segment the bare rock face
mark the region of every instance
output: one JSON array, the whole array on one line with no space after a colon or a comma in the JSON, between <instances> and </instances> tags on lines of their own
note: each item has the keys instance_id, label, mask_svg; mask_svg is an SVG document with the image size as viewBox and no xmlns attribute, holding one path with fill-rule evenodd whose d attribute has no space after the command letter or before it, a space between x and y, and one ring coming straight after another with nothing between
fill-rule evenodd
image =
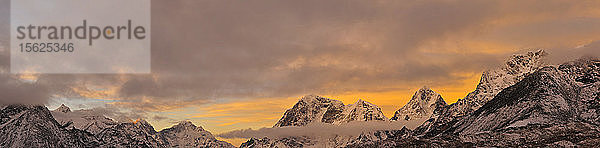
<instances>
[{"instance_id":1,"label":"bare rock face","mask_svg":"<svg viewBox=\"0 0 600 148\"><path fill-rule=\"evenodd\" d=\"M442 108L448 106L444 100L441 95L435 92L427 87L423 87L416 92L408 103L398 110L396 111L394 115L390 120L395 121L402 120L407 121L430 117L436 109Z\"/></svg>"}]
</instances>

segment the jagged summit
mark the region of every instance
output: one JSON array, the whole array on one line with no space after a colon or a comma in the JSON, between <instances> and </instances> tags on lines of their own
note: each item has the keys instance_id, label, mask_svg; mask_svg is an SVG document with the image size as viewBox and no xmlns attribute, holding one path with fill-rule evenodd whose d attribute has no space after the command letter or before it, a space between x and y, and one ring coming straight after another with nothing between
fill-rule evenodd
<instances>
[{"instance_id":1,"label":"jagged summit","mask_svg":"<svg viewBox=\"0 0 600 148\"><path fill-rule=\"evenodd\" d=\"M166 144L172 147L235 147L229 143L222 141L218 140L209 132L204 130L202 127L194 125L191 121L181 121L177 124L169 128L160 131L158 134Z\"/></svg>"},{"instance_id":2,"label":"jagged summit","mask_svg":"<svg viewBox=\"0 0 600 148\"><path fill-rule=\"evenodd\" d=\"M357 102L353 103L355 104L350 104L348 105L353 105L367 107L376 107L378 106L362 99L358 99Z\"/></svg>"},{"instance_id":3,"label":"jagged summit","mask_svg":"<svg viewBox=\"0 0 600 148\"><path fill-rule=\"evenodd\" d=\"M327 100L328 98L321 97L317 95L311 94L309 95L304 96L298 101L302 101L308 103L317 102L321 102Z\"/></svg>"},{"instance_id":4,"label":"jagged summit","mask_svg":"<svg viewBox=\"0 0 600 148\"><path fill-rule=\"evenodd\" d=\"M177 126L192 127L196 127L195 126L192 122L188 120L186 120L178 122L179 123L175 125Z\"/></svg>"},{"instance_id":5,"label":"jagged summit","mask_svg":"<svg viewBox=\"0 0 600 148\"><path fill-rule=\"evenodd\" d=\"M346 106L359 107L368 108L372 107L376 107L378 106L367 101L360 99L359 99L353 104L349 104Z\"/></svg>"},{"instance_id":6,"label":"jagged summit","mask_svg":"<svg viewBox=\"0 0 600 148\"><path fill-rule=\"evenodd\" d=\"M457 118L468 115L481 107L494 97L504 89L515 84L520 81L528 75L534 72L544 66L544 59L547 54L544 50L538 50L536 51L532 51L522 54L515 54L510 57L506 61L501 67L483 72L480 81L477 86L476 89L463 98L452 104L437 111L426 121L419 128L415 129L416 133L424 134L425 133L435 133L432 128L444 126L449 122Z\"/></svg>"},{"instance_id":7,"label":"jagged summit","mask_svg":"<svg viewBox=\"0 0 600 148\"><path fill-rule=\"evenodd\" d=\"M343 112L344 104L340 101L322 97L315 95L308 95L301 98L292 108L287 110L282 117L273 127L296 126L303 126L310 123L314 122L333 123L340 113Z\"/></svg>"},{"instance_id":8,"label":"jagged summit","mask_svg":"<svg viewBox=\"0 0 600 148\"><path fill-rule=\"evenodd\" d=\"M600 60L592 58L588 59L581 59L556 66L544 66L531 69L523 68L523 65L514 67L522 67L512 71L504 71L506 75L493 79L485 79L495 81L482 82L477 91L469 96L486 96L481 94L496 93L479 108L460 116L454 117L450 113L454 110L441 110L447 114L441 114L440 118L433 117L413 132L413 135L419 138L404 137L392 140L388 137L400 137L405 134L397 133L380 137L386 138L357 138L355 143L345 147L373 147L384 146L407 147L597 147L600 140ZM539 52L529 52L523 56L512 56L518 59L535 59L536 55L544 55ZM511 82L509 86L502 88L488 89L493 87L507 85L506 83L494 85L491 84L503 82ZM509 65L532 64L531 60L523 60L518 64L507 64ZM479 89L484 86L488 88L483 91ZM513 79L518 79L515 83L511 83ZM514 78L522 75L524 78Z\"/></svg>"},{"instance_id":9,"label":"jagged summit","mask_svg":"<svg viewBox=\"0 0 600 148\"><path fill-rule=\"evenodd\" d=\"M118 123L109 118L106 117L92 110L76 110L72 111L64 105L60 105L62 106L51 112L56 121L62 124L71 123L67 128L73 128L83 130L95 134L99 133L103 129L116 125Z\"/></svg>"},{"instance_id":10,"label":"jagged summit","mask_svg":"<svg viewBox=\"0 0 600 148\"><path fill-rule=\"evenodd\" d=\"M53 111L56 111L66 113L71 112L70 108L65 105L66 104L60 104L62 105Z\"/></svg>"},{"instance_id":11,"label":"jagged summit","mask_svg":"<svg viewBox=\"0 0 600 148\"><path fill-rule=\"evenodd\" d=\"M374 120L383 121L387 121L387 117L385 117L381 110L378 106L366 101L359 99L356 103L347 105L344 110L340 115L344 117L340 119L339 119L333 123L336 124L347 123L353 121L376 121Z\"/></svg>"},{"instance_id":12,"label":"jagged summit","mask_svg":"<svg viewBox=\"0 0 600 148\"><path fill-rule=\"evenodd\" d=\"M179 123L175 125L171 128L186 129L190 129L195 130L204 131L204 130L201 126L197 126L190 121L186 120L182 121L178 122Z\"/></svg>"},{"instance_id":13,"label":"jagged summit","mask_svg":"<svg viewBox=\"0 0 600 148\"><path fill-rule=\"evenodd\" d=\"M436 109L441 108L447 106L446 102L444 100L441 95L432 90L428 86L424 86L416 92L408 103L401 108L395 112L394 116L390 119L395 121L400 120L406 120L406 121L429 117Z\"/></svg>"},{"instance_id":14,"label":"jagged summit","mask_svg":"<svg viewBox=\"0 0 600 148\"><path fill-rule=\"evenodd\" d=\"M562 64L558 67L552 66L546 66L527 76L521 81L503 90L495 97L475 112L458 121L442 134L458 135L463 141L473 143L485 147L493 146L506 147L528 147L532 145L538 147L546 147L554 145L561 147L596 147L599 137L600 101L599 97L600 83L594 80L600 79L600 61L589 59L581 59L576 61ZM527 139L528 143L520 143L511 139Z\"/></svg>"},{"instance_id":15,"label":"jagged summit","mask_svg":"<svg viewBox=\"0 0 600 148\"><path fill-rule=\"evenodd\" d=\"M513 54L499 69L488 70L483 73L479 83L474 91L470 93L464 98L459 100L450 106L450 115L454 117L461 116L468 114L482 106L488 101L490 100L503 89L515 84L523 79L527 75L541 68L544 64L542 59L548 54L543 50L538 50L536 51L531 51L524 54Z\"/></svg>"},{"instance_id":16,"label":"jagged summit","mask_svg":"<svg viewBox=\"0 0 600 148\"><path fill-rule=\"evenodd\" d=\"M296 126L303 126L313 122L339 124L354 121L363 121L380 120L384 121L387 120L381 111L381 109L375 105L366 101L359 99L356 103L348 105L344 105L341 101L322 97L315 95L308 95L301 98L292 108L287 110L279 121L273 127Z\"/></svg>"}]
</instances>

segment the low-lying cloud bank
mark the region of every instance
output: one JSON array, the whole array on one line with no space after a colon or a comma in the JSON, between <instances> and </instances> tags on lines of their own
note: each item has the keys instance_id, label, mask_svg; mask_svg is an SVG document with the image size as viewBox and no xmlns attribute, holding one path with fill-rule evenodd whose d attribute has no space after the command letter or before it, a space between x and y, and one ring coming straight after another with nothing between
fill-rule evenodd
<instances>
[{"instance_id":1,"label":"low-lying cloud bank","mask_svg":"<svg viewBox=\"0 0 600 148\"><path fill-rule=\"evenodd\" d=\"M297 127L281 127L253 129L241 129L223 133L217 135L218 137L231 139L232 138L251 138L253 137L258 138L267 137L272 138L295 137L299 136L318 137L352 136L357 136L362 133L383 130L399 130L405 126L410 129L413 129L419 126L425 119L406 122L404 121L377 121L355 122L345 123L347 124L336 125L324 123L312 123L305 126Z\"/></svg>"}]
</instances>

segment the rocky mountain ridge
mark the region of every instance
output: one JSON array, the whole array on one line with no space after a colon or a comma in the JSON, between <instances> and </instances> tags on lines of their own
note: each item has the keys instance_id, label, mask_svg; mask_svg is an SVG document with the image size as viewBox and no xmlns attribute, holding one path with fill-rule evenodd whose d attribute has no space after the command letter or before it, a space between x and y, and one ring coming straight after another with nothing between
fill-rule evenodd
<instances>
[{"instance_id":1,"label":"rocky mountain ridge","mask_svg":"<svg viewBox=\"0 0 600 148\"><path fill-rule=\"evenodd\" d=\"M438 98L436 94L423 89L419 90L407 105L397 111L390 120L394 121L415 119L415 117L428 118L426 122L414 130L404 128L397 130L383 130L363 133L350 140L333 147L594 147L600 143L600 60L593 58L585 58L555 66L545 66L542 59L546 53L542 50L514 55L500 68L484 72L476 90L468 94L465 98L447 106L442 103L429 103L438 101L423 101L423 98ZM288 137L277 139L264 138L260 139L253 138L241 146L249 147L315 147L314 139L307 137ZM431 104L436 107L428 109L422 109ZM408 111L402 111L407 108L413 109Z\"/></svg>"},{"instance_id":2,"label":"rocky mountain ridge","mask_svg":"<svg viewBox=\"0 0 600 148\"><path fill-rule=\"evenodd\" d=\"M217 140L214 136L200 127L197 127L190 122L182 122L170 128L157 132L149 123L144 120L140 120L136 122L131 122L117 123L106 117L98 118L89 118L89 116L78 116L67 118L68 117L61 118L65 122L59 123L53 116L53 114L62 114L67 116L80 111L65 112L69 108L63 105L56 110L51 112L46 107L39 105L6 105L0 111L0 147L203 147L207 148L216 147L235 147L227 142ZM98 126L99 130L84 129L82 125L92 125L89 123L95 123L107 121L110 120L112 124L104 126ZM78 120L76 118L86 118Z\"/></svg>"},{"instance_id":3,"label":"rocky mountain ridge","mask_svg":"<svg viewBox=\"0 0 600 148\"><path fill-rule=\"evenodd\" d=\"M408 117L411 122L417 122L422 123L422 120L417 119L429 117L435 109L447 106L441 95L427 87L423 87L417 91L407 105L396 112L396 115L389 120L384 116L380 108L369 102L360 99L353 104L344 105L341 101L322 97L314 95L308 95L303 97L291 108L286 111L281 119L275 124L274 128L279 128L289 126L294 126L301 127L311 123L317 122L343 126L345 124L350 122L371 121L394 122L402 116L405 119L399 119L403 121ZM279 138L271 138L267 137L253 138L242 144L241 147L254 147L258 148L263 147L338 147L341 145L346 145L350 142L354 142L355 136L342 135L338 135L330 138L303 136L295 136ZM383 135L390 134L389 132L372 132L373 135L365 135L357 138L372 138ZM405 133L409 130L405 127L402 127Z\"/></svg>"},{"instance_id":4,"label":"rocky mountain ridge","mask_svg":"<svg viewBox=\"0 0 600 148\"><path fill-rule=\"evenodd\" d=\"M454 103L442 108L437 109L415 132L420 134L425 133L432 133L433 127L438 127L446 125L453 120L469 114L481 107L498 94L502 90L517 83L530 74L541 68L544 64L543 60L547 53L543 50L539 50L535 51L530 51L524 54L513 54L501 67L483 72L479 83L474 91L469 93L468 95Z\"/></svg>"},{"instance_id":5,"label":"rocky mountain ridge","mask_svg":"<svg viewBox=\"0 0 600 148\"><path fill-rule=\"evenodd\" d=\"M403 120L407 121L412 120L430 117L436 109L442 108L447 106L447 104L440 94L437 93L427 87L423 87L416 92L408 103L398 110L396 111L394 115L390 120L396 121L399 120Z\"/></svg>"},{"instance_id":6,"label":"rocky mountain ridge","mask_svg":"<svg viewBox=\"0 0 600 148\"><path fill-rule=\"evenodd\" d=\"M596 147L600 142L600 117L600 96L600 60L592 58L587 58L565 63L558 66L545 66L526 76L518 82L504 89L478 109L466 115L455 118L445 124L428 127L424 124L407 137L418 137L388 140L384 139L369 140L361 143L354 143L345 147L356 147L373 146L368 143L377 143L376 147L394 146L407 147L526 147ZM420 130L426 127L430 130Z\"/></svg>"},{"instance_id":7,"label":"rocky mountain ridge","mask_svg":"<svg viewBox=\"0 0 600 148\"><path fill-rule=\"evenodd\" d=\"M584 58L554 66L543 65L544 51L540 50L523 54L513 55L502 67L484 72L476 89L455 103L447 105L441 95L426 87L419 89L407 104L395 112L394 116L388 120L383 114L378 106L360 99L353 104L345 105L340 101L314 95L303 96L292 108L287 110L272 128L302 127L312 123L322 123L334 125L343 125L350 122L372 121L389 122L413 121L419 119L427 120L414 130L403 126L393 130L380 130L365 132L355 136L338 136L328 139L319 139L307 136L293 136L276 138L268 137L254 137L243 143L240 147L594 147L600 144L600 59L592 58ZM88 114L84 111L72 111L64 105L51 112L46 107L35 105L9 105L0 107L0 147L234 147L229 143L217 140L211 133L189 122L181 122L168 129L157 131L146 121L119 123L100 115Z\"/></svg>"}]
</instances>

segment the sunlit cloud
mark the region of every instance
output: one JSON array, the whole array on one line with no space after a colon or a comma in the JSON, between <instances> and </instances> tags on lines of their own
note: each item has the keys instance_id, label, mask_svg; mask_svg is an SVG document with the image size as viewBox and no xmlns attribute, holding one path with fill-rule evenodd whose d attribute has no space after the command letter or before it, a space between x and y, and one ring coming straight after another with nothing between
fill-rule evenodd
<instances>
[{"instance_id":1,"label":"sunlit cloud","mask_svg":"<svg viewBox=\"0 0 600 148\"><path fill-rule=\"evenodd\" d=\"M26 82L33 82L37 81L37 80L39 77L39 73L36 72L32 70L29 70L25 71L23 73L17 74L18 78L19 79Z\"/></svg>"}]
</instances>

